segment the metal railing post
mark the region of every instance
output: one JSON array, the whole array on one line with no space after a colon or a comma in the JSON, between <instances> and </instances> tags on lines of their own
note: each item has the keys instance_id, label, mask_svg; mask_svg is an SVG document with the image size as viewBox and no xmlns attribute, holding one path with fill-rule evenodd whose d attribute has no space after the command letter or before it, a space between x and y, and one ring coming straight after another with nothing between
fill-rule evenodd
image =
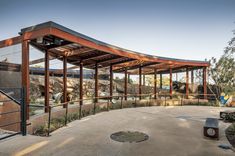
<instances>
[{"instance_id":1,"label":"metal railing post","mask_svg":"<svg viewBox=\"0 0 235 156\"><path fill-rule=\"evenodd\" d=\"M51 106L49 106L49 110L48 123L48 128L47 135L48 137L50 133L50 129L51 119Z\"/></svg>"},{"instance_id":2,"label":"metal railing post","mask_svg":"<svg viewBox=\"0 0 235 156\"><path fill-rule=\"evenodd\" d=\"M26 115L26 111L25 98L25 89L23 88L21 88L21 132L24 137L27 133L27 125L26 121L27 123L26 117L27 119Z\"/></svg>"},{"instance_id":3,"label":"metal railing post","mask_svg":"<svg viewBox=\"0 0 235 156\"><path fill-rule=\"evenodd\" d=\"M80 105L79 108L79 121L82 117L82 105Z\"/></svg>"},{"instance_id":4,"label":"metal railing post","mask_svg":"<svg viewBox=\"0 0 235 156\"><path fill-rule=\"evenodd\" d=\"M93 115L97 114L96 113L96 100L95 98L94 102Z\"/></svg>"},{"instance_id":5,"label":"metal railing post","mask_svg":"<svg viewBox=\"0 0 235 156\"><path fill-rule=\"evenodd\" d=\"M68 101L66 104L66 108L65 121L65 127L67 125L67 121L68 111Z\"/></svg>"}]
</instances>

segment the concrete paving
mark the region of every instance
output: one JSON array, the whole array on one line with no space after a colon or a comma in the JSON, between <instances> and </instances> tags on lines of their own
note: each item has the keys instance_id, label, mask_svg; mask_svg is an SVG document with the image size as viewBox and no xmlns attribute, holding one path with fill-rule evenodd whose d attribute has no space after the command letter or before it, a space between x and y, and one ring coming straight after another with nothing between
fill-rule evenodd
<instances>
[{"instance_id":1,"label":"concrete paving","mask_svg":"<svg viewBox=\"0 0 235 156\"><path fill-rule=\"evenodd\" d=\"M20 136L13 137L0 142L0 156L11 155L19 156L23 155L44 156L50 155L67 156L151 156L162 155L169 156L173 155L182 156L202 156L235 155L235 153L231 150L223 150L217 147L221 144L229 144L225 136L224 131L229 124L220 122L220 140L218 141L204 138L202 134L202 130L206 117L219 117L219 112L229 108L223 108L196 106L159 107L151 107L131 108L100 113L96 115L89 116L71 123L66 127L60 129L52 133L50 137L42 137L27 135L26 137ZM138 143L122 143L111 140L110 135L115 132L127 130L140 131L149 135L149 140Z\"/></svg>"}]
</instances>

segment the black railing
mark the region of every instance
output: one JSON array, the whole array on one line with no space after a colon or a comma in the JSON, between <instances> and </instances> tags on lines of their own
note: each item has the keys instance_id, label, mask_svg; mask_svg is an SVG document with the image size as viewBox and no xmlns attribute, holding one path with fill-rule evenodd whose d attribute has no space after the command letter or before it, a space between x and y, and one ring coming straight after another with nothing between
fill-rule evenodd
<instances>
[{"instance_id":1,"label":"black railing","mask_svg":"<svg viewBox=\"0 0 235 156\"><path fill-rule=\"evenodd\" d=\"M20 124L20 131L16 132L11 132L10 134L0 138L0 140L2 140L18 134L26 135L27 131L26 126L26 109L25 104L23 99L24 95L24 89L20 88L0 88L0 93L6 96L8 100L0 100L1 103L9 104L7 103L12 102L20 105L20 108L18 110L14 110L5 112L1 112L0 115L1 116L3 117L10 114L20 113L20 120L18 121L10 122L3 124L0 125L0 129L2 129L2 131L6 131L5 128L6 127L14 125ZM13 97L7 94L4 90L6 90L7 89L9 91L17 92L18 96L20 96L20 98L16 99Z\"/></svg>"},{"instance_id":2,"label":"black railing","mask_svg":"<svg viewBox=\"0 0 235 156\"><path fill-rule=\"evenodd\" d=\"M51 118L52 110L57 107L65 106L65 117L64 126L66 126L68 121L68 107L69 103L78 103L72 105L79 105L79 118L80 120L83 116L82 115L82 106L84 105L80 105L80 102L83 101L83 102L89 100L90 102L90 100L94 101L93 112L93 114L96 114L96 110L97 104L98 99L106 100L107 107L106 111L109 111L110 109L110 104L112 103L112 99L120 99L120 109L124 108L123 102L125 98L131 98L134 100L133 107L137 107L137 99L142 99L147 98L147 102L146 102L145 106L151 106L152 99L153 100L161 100L159 101L163 101L158 98L164 97L164 105L167 106L167 101L170 100L175 100L171 97L177 96L175 95L180 96L180 105L183 106L184 104L184 100L186 100L188 95L189 96L195 96L195 100L196 98L198 101L198 105L200 102L200 97L203 95L204 97L204 94L189 94L186 96L186 94L174 94L172 95L168 93L162 94L157 93L156 97L158 97L155 99L154 96L155 98L155 94L132 94L124 95L108 96L96 97L92 98L88 98L80 100L76 100L62 103L54 105L50 105L47 107L40 105L29 105L29 107L48 108L48 111L47 136L50 136L51 120ZM212 94L211 94L207 94L207 96L216 96Z\"/></svg>"}]
</instances>

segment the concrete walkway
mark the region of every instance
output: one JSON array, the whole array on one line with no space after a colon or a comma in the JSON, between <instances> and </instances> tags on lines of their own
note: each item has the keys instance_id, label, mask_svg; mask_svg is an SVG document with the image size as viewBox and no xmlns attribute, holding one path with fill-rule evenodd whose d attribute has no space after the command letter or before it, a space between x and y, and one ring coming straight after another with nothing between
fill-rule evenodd
<instances>
[{"instance_id":1,"label":"concrete walkway","mask_svg":"<svg viewBox=\"0 0 235 156\"><path fill-rule=\"evenodd\" d=\"M220 110L229 108L223 108L196 106L170 107L152 107L132 108L105 112L95 115L86 117L79 121L78 120L71 123L66 127L60 129L52 133L52 137L40 137L28 135L27 137L17 136L0 142L0 155L14 155L18 156L22 155L45 156L49 155L68 156L150 156L163 155L168 156L172 155L185 156L191 155L198 156L202 156L235 155L234 151L228 150L223 150L217 147L221 143L229 144L224 134L224 129L229 125L222 122L220 122L220 140L218 141L205 139L202 134L202 128L206 117L218 117ZM110 135L115 132L124 130L142 131L150 136L149 140L138 143L122 143L116 142L110 139Z\"/></svg>"}]
</instances>

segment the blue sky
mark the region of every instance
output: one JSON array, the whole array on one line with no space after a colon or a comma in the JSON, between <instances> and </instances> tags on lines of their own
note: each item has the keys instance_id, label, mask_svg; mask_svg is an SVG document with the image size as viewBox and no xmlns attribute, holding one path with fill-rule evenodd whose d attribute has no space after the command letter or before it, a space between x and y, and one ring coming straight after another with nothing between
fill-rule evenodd
<instances>
[{"instance_id":1,"label":"blue sky","mask_svg":"<svg viewBox=\"0 0 235 156\"><path fill-rule=\"evenodd\" d=\"M1 21L0 28L0 40L16 36L20 29L29 26L48 21L53 21L79 32L102 41L135 51L160 56L200 60L214 56L219 57L223 52L224 47L232 36L232 32L235 28L235 0L164 0L160 1L154 0L139 1L139 0L131 1L125 0L114 1L110 0L90 1L69 0L63 1L59 0L55 1L43 0L23 0L19 1L9 0L0 0L0 17Z\"/></svg>"}]
</instances>

